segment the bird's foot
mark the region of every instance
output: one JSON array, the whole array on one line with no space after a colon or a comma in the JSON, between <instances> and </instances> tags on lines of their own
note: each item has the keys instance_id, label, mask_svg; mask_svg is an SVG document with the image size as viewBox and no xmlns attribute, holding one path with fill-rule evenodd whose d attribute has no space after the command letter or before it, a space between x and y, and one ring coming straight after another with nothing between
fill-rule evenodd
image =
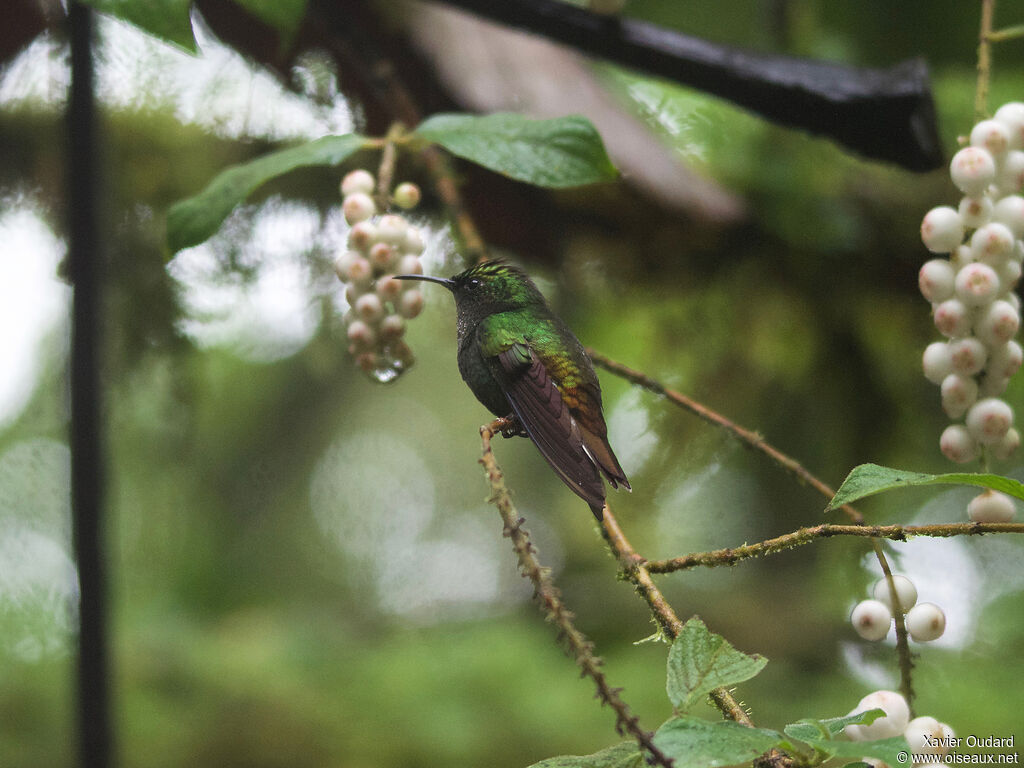
<instances>
[{"instance_id":1,"label":"bird's foot","mask_svg":"<svg viewBox=\"0 0 1024 768\"><path fill-rule=\"evenodd\" d=\"M499 427L501 435L505 438L510 438L520 436L527 437L528 435L518 418L512 414L500 420L501 423Z\"/></svg>"}]
</instances>

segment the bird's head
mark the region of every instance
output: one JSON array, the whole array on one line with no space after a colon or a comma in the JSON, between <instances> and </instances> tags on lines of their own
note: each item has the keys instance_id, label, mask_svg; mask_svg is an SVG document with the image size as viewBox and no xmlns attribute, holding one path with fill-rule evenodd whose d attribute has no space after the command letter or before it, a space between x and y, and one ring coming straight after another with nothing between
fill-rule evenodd
<instances>
[{"instance_id":1,"label":"bird's head","mask_svg":"<svg viewBox=\"0 0 1024 768\"><path fill-rule=\"evenodd\" d=\"M397 279L426 281L441 284L453 292L459 315L480 318L497 313L544 303L543 297L530 278L519 268L501 261L484 261L450 278L443 278L421 275L396 275Z\"/></svg>"}]
</instances>

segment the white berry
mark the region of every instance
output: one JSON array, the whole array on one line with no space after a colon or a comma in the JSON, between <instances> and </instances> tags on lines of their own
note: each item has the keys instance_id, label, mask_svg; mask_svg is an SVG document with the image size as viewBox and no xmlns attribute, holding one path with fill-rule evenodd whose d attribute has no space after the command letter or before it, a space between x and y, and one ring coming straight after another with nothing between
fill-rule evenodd
<instances>
[{"instance_id":1,"label":"white berry","mask_svg":"<svg viewBox=\"0 0 1024 768\"><path fill-rule=\"evenodd\" d=\"M990 198L986 196L976 198L962 197L958 209L963 225L967 228L976 228L985 224L990 220L993 210L993 204Z\"/></svg>"},{"instance_id":2,"label":"white berry","mask_svg":"<svg viewBox=\"0 0 1024 768\"><path fill-rule=\"evenodd\" d=\"M972 436L982 444L994 444L1004 437L1013 423L1013 412L1010 406L1004 401L995 397L989 397L978 401L968 411L965 424Z\"/></svg>"},{"instance_id":3,"label":"white berry","mask_svg":"<svg viewBox=\"0 0 1024 768\"><path fill-rule=\"evenodd\" d=\"M403 290L403 281L398 280L392 275L386 275L378 279L376 288L377 294L383 301L392 301L396 300Z\"/></svg>"},{"instance_id":4,"label":"white berry","mask_svg":"<svg viewBox=\"0 0 1024 768\"><path fill-rule=\"evenodd\" d=\"M1005 344L993 347L990 353L987 371L989 375L995 375L1001 378L1008 378L1014 375L1024 361L1024 350L1017 341L1011 340Z\"/></svg>"},{"instance_id":5,"label":"white berry","mask_svg":"<svg viewBox=\"0 0 1024 768\"><path fill-rule=\"evenodd\" d=\"M892 615L889 608L883 603L878 600L863 600L854 607L851 613L850 620L855 630L863 639L871 641L879 641L885 638L889 631L892 621Z\"/></svg>"},{"instance_id":6,"label":"white berry","mask_svg":"<svg viewBox=\"0 0 1024 768\"><path fill-rule=\"evenodd\" d=\"M941 387L942 406L947 415L954 419L961 417L978 398L978 384L973 378L957 373L952 373L943 380Z\"/></svg>"},{"instance_id":7,"label":"white berry","mask_svg":"<svg viewBox=\"0 0 1024 768\"><path fill-rule=\"evenodd\" d=\"M355 224L349 232L348 241L350 247L363 252L367 252L377 240L377 228L369 221L362 221Z\"/></svg>"},{"instance_id":8,"label":"white berry","mask_svg":"<svg viewBox=\"0 0 1024 768\"><path fill-rule=\"evenodd\" d=\"M949 253L962 242L964 234L964 225L958 212L950 206L940 206L932 209L925 214L921 226L921 234L922 240L927 249L935 253Z\"/></svg>"},{"instance_id":9,"label":"white berry","mask_svg":"<svg viewBox=\"0 0 1024 768\"><path fill-rule=\"evenodd\" d=\"M987 351L983 343L974 337L968 337L959 339L950 343L950 353L954 371L967 376L972 376L980 372L984 367L987 357Z\"/></svg>"},{"instance_id":10,"label":"white berry","mask_svg":"<svg viewBox=\"0 0 1024 768\"><path fill-rule=\"evenodd\" d=\"M973 146L969 146L962 149L955 154L950 165L950 173L953 183L966 195L973 197L980 196L996 178L996 167L994 159L991 153L985 149Z\"/></svg>"},{"instance_id":11,"label":"white berry","mask_svg":"<svg viewBox=\"0 0 1024 768\"><path fill-rule=\"evenodd\" d=\"M370 248L369 260L378 273L389 270L393 265L396 259L396 254L394 248L390 245L384 242L377 242Z\"/></svg>"},{"instance_id":12,"label":"white berry","mask_svg":"<svg viewBox=\"0 0 1024 768\"><path fill-rule=\"evenodd\" d=\"M904 575L893 574L892 578L897 594L897 598L904 613L917 602L917 591L912 581ZM882 577L874 586L872 593L875 600L882 602L886 607L892 610L888 580Z\"/></svg>"},{"instance_id":13,"label":"white berry","mask_svg":"<svg viewBox=\"0 0 1024 768\"><path fill-rule=\"evenodd\" d=\"M1004 291L1011 293L1013 288L1018 284L1022 274L1022 264L1013 259L1006 261L997 268L997 274L999 278L1001 287ZM1011 299L1007 297L1007 301L1015 301L1016 295ZM1019 309L1018 305L1014 304L1015 311Z\"/></svg>"},{"instance_id":14,"label":"white berry","mask_svg":"<svg viewBox=\"0 0 1024 768\"><path fill-rule=\"evenodd\" d=\"M967 508L968 516L971 521L978 523L999 523L1010 522L1014 519L1016 512L1015 504L1009 496L993 490L986 490L970 501Z\"/></svg>"},{"instance_id":15,"label":"white berry","mask_svg":"<svg viewBox=\"0 0 1024 768\"><path fill-rule=\"evenodd\" d=\"M1009 148L1010 131L1006 125L1000 121L994 120L982 120L973 127L970 136L970 145L986 149L992 156L997 158L1004 154Z\"/></svg>"},{"instance_id":16,"label":"white berry","mask_svg":"<svg viewBox=\"0 0 1024 768\"><path fill-rule=\"evenodd\" d=\"M948 344L944 342L933 342L926 347L922 357L922 366L925 377L933 383L939 384L953 371L952 360Z\"/></svg>"},{"instance_id":17,"label":"white berry","mask_svg":"<svg viewBox=\"0 0 1024 768\"><path fill-rule=\"evenodd\" d=\"M1000 287L998 276L991 266L980 263L972 263L965 266L957 273L955 281L955 290L957 297L970 307L978 306L988 303L999 293Z\"/></svg>"},{"instance_id":18,"label":"white berry","mask_svg":"<svg viewBox=\"0 0 1024 768\"><path fill-rule=\"evenodd\" d=\"M375 180L373 175L369 172L363 169L356 169L345 175L341 183L341 190L342 196L348 196L357 193L372 194L375 186Z\"/></svg>"},{"instance_id":19,"label":"white berry","mask_svg":"<svg viewBox=\"0 0 1024 768\"><path fill-rule=\"evenodd\" d=\"M918 642L929 642L941 637L945 630L946 620L944 612L935 604L926 602L915 605L907 614L905 618L906 628L912 639Z\"/></svg>"},{"instance_id":20,"label":"white berry","mask_svg":"<svg viewBox=\"0 0 1024 768\"><path fill-rule=\"evenodd\" d=\"M364 287L368 286L372 277L372 268L369 262L360 256L349 260L347 267L347 280L353 284L360 287Z\"/></svg>"},{"instance_id":21,"label":"white berry","mask_svg":"<svg viewBox=\"0 0 1024 768\"><path fill-rule=\"evenodd\" d=\"M423 268L420 260L416 255L406 254L400 260L397 269L397 274L423 275ZM411 280L407 287L410 291L414 286Z\"/></svg>"},{"instance_id":22,"label":"white berry","mask_svg":"<svg viewBox=\"0 0 1024 768\"><path fill-rule=\"evenodd\" d=\"M378 229L378 237L380 241L397 246L403 245L406 234L407 234L408 224L405 218L399 215L392 214L381 217L377 223Z\"/></svg>"},{"instance_id":23,"label":"white berry","mask_svg":"<svg viewBox=\"0 0 1024 768\"><path fill-rule=\"evenodd\" d=\"M903 735L909 745L911 754L946 754L949 750L949 745L943 746L943 725L933 717L921 716L910 721Z\"/></svg>"},{"instance_id":24,"label":"white berry","mask_svg":"<svg viewBox=\"0 0 1024 768\"><path fill-rule=\"evenodd\" d=\"M1014 235L1007 226L998 222L991 222L975 230L971 238L970 243L974 259L994 266L1004 261L1010 257L1014 249Z\"/></svg>"},{"instance_id":25,"label":"white berry","mask_svg":"<svg viewBox=\"0 0 1024 768\"><path fill-rule=\"evenodd\" d=\"M401 315L406 318L413 318L419 315L423 308L424 304L424 299L422 293L418 290L412 289L404 292L399 299L398 310Z\"/></svg>"},{"instance_id":26,"label":"white berry","mask_svg":"<svg viewBox=\"0 0 1024 768\"><path fill-rule=\"evenodd\" d=\"M1021 442L1021 437L1017 429L1011 427L1001 440L991 445L990 448L992 455L999 460L1005 460L1010 458L1016 451L1019 447Z\"/></svg>"},{"instance_id":27,"label":"white berry","mask_svg":"<svg viewBox=\"0 0 1024 768\"><path fill-rule=\"evenodd\" d=\"M850 713L850 715L876 709L882 709L886 714L868 725L849 725L844 728L845 733L854 741L872 741L902 735L909 722L909 708L903 696L893 691L879 690L865 696Z\"/></svg>"},{"instance_id":28,"label":"white berry","mask_svg":"<svg viewBox=\"0 0 1024 768\"><path fill-rule=\"evenodd\" d=\"M1014 150L1008 152L1001 165L996 183L1000 192L1004 195L1019 194L1024 186L1024 151Z\"/></svg>"},{"instance_id":29,"label":"white berry","mask_svg":"<svg viewBox=\"0 0 1024 768\"><path fill-rule=\"evenodd\" d=\"M967 463L977 458L979 451L978 442L963 425L956 424L946 427L940 438L940 450L950 460L957 463Z\"/></svg>"},{"instance_id":30,"label":"white berry","mask_svg":"<svg viewBox=\"0 0 1024 768\"><path fill-rule=\"evenodd\" d=\"M377 322L384 314L384 309L381 301L378 296L372 293L368 293L358 298L355 303L354 308L357 315L365 322L372 324Z\"/></svg>"},{"instance_id":31,"label":"white berry","mask_svg":"<svg viewBox=\"0 0 1024 768\"><path fill-rule=\"evenodd\" d=\"M1016 238L1024 237L1024 196L1012 194L999 199L993 206L991 216L992 220L1003 224L1009 228Z\"/></svg>"},{"instance_id":32,"label":"white berry","mask_svg":"<svg viewBox=\"0 0 1024 768\"><path fill-rule=\"evenodd\" d=\"M998 300L983 309L974 326L978 338L990 345L999 345L1009 342L1017 333L1021 321L1018 312L1009 302Z\"/></svg>"},{"instance_id":33,"label":"white berry","mask_svg":"<svg viewBox=\"0 0 1024 768\"><path fill-rule=\"evenodd\" d=\"M381 338L391 340L399 338L405 333L405 323L401 316L396 314L386 315L381 322L380 327L380 332Z\"/></svg>"},{"instance_id":34,"label":"white berry","mask_svg":"<svg viewBox=\"0 0 1024 768\"><path fill-rule=\"evenodd\" d=\"M400 208L408 210L413 208L420 202L421 196L421 191L417 185L409 182L405 182L397 186L394 193L394 198L395 202Z\"/></svg>"},{"instance_id":35,"label":"white berry","mask_svg":"<svg viewBox=\"0 0 1024 768\"><path fill-rule=\"evenodd\" d=\"M965 336L970 332L972 325L972 316L967 306L961 300L953 298L942 302L933 307L933 321L938 331L948 338L960 338Z\"/></svg>"},{"instance_id":36,"label":"white berry","mask_svg":"<svg viewBox=\"0 0 1024 768\"><path fill-rule=\"evenodd\" d=\"M955 272L950 262L944 259L933 259L926 262L919 271L919 287L924 298L931 302L941 302L952 297L954 292Z\"/></svg>"},{"instance_id":37,"label":"white berry","mask_svg":"<svg viewBox=\"0 0 1024 768\"><path fill-rule=\"evenodd\" d=\"M355 320L349 324L347 331L347 335L350 341L361 348L367 348L372 346L376 340L376 335L372 328L366 323L360 320Z\"/></svg>"},{"instance_id":38,"label":"white berry","mask_svg":"<svg viewBox=\"0 0 1024 768\"><path fill-rule=\"evenodd\" d=\"M1007 127L1009 134L1009 145L1011 149L1024 149L1024 102L1010 102L1003 105L995 112L994 119Z\"/></svg>"},{"instance_id":39,"label":"white berry","mask_svg":"<svg viewBox=\"0 0 1024 768\"><path fill-rule=\"evenodd\" d=\"M403 245L403 249L407 254L418 255L422 254L425 248L425 242L422 233L418 228L411 226L407 229Z\"/></svg>"},{"instance_id":40,"label":"white berry","mask_svg":"<svg viewBox=\"0 0 1024 768\"><path fill-rule=\"evenodd\" d=\"M349 195L344 198L342 208L346 221L350 224L356 224L372 217L376 212L376 207L372 199L368 194L360 192Z\"/></svg>"}]
</instances>

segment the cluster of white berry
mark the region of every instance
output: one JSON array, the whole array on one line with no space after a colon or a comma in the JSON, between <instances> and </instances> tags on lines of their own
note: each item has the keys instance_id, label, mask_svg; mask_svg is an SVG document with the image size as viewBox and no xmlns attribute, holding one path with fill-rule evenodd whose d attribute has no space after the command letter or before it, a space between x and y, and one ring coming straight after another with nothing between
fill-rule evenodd
<instances>
[{"instance_id":1,"label":"cluster of white berry","mask_svg":"<svg viewBox=\"0 0 1024 768\"><path fill-rule=\"evenodd\" d=\"M954 743L955 733L951 727L931 716L919 716L911 720L909 707L904 697L895 691L879 690L865 696L852 711L850 715L880 708L886 713L868 725L849 725L843 730L852 741L873 741L902 735L908 743L910 755L946 755ZM865 758L866 762L878 768L887 765L875 759ZM947 763L936 761L926 765L944 767ZM914 766L925 764L914 762Z\"/></svg>"},{"instance_id":2,"label":"cluster of white berry","mask_svg":"<svg viewBox=\"0 0 1024 768\"><path fill-rule=\"evenodd\" d=\"M910 637L917 642L927 642L935 640L944 633L946 622L945 614L940 607L932 603L917 603L917 589L908 577L900 575L892 575L900 610L904 615L905 626ZM855 631L865 640L880 641L887 636L893 623L893 607L887 580L883 577L872 588L872 598L861 601L854 607L850 618Z\"/></svg>"},{"instance_id":3,"label":"cluster of white berry","mask_svg":"<svg viewBox=\"0 0 1024 768\"><path fill-rule=\"evenodd\" d=\"M366 170L358 169L347 174L341 182L344 216L350 227L346 249L336 260L334 266L338 278L346 285L345 296L350 308L344 318L350 350L360 368L380 381L390 381L411 365L414 359L412 351L402 338L405 332L405 321L420 315L425 301L415 282L396 280L394 274L423 274L420 258L425 246L422 234L400 214L379 215L373 196L376 183L374 176ZM420 201L420 189L414 184L406 182L395 187L391 200L401 209L412 209Z\"/></svg>"},{"instance_id":4,"label":"cluster of white berry","mask_svg":"<svg viewBox=\"0 0 1024 768\"><path fill-rule=\"evenodd\" d=\"M1014 412L1000 396L1024 360L1024 351L1015 338L1021 323L1021 301L1013 291L1021 277L1024 258L1024 198L1019 194L1024 186L1024 102L1010 102L999 108L993 118L976 123L970 134L969 144L954 155L950 167L951 179L964 195L957 208L942 205L927 212L921 224L921 237L927 249L937 254L948 254L948 258L934 258L923 265L919 274L919 289L932 306L934 325L947 340L928 345L923 356L924 375L941 387L942 407L951 419L965 421L947 426L940 439L940 448L948 459L962 464L976 459L984 446L995 459L1008 459L1020 445L1021 435L1013 426ZM975 504L972 519L978 522L1004 522L1015 516L1011 499L987 492L985 500Z\"/></svg>"}]
</instances>

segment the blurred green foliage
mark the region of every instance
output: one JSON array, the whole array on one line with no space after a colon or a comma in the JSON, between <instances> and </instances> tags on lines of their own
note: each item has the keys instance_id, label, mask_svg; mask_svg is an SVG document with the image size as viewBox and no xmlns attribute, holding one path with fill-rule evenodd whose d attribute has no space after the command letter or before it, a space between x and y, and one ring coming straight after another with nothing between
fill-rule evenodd
<instances>
[{"instance_id":1,"label":"blurred green foliage","mask_svg":"<svg viewBox=\"0 0 1024 768\"><path fill-rule=\"evenodd\" d=\"M476 427L489 417L457 377L451 300L435 295L408 332L418 365L388 388L374 385L352 367L333 299L329 251L311 242L293 254L308 267L308 303L316 329L289 354L268 361L229 344L201 344L188 336L186 321L203 321L182 282L164 267L163 220L170 203L199 191L218 170L270 148L180 122L171 111L119 107L104 114L109 283L107 364L111 510L109 532L118 741L125 766L522 766L559 753L584 754L616 742L611 712L601 709L534 609L485 495ZM955 201L944 172L918 176L850 158L826 142L776 128L700 94L600 66L608 86L696 166L745 200L751 218L722 232L681 225L657 210L615 229L572 214L581 199L546 193L541 202L555 212L534 222L572 258L544 264L517 253L584 343L692 395L758 432L835 486L856 463L870 461L928 471L946 470L936 444L946 418L917 361L933 335L926 305L916 293L920 216L933 205ZM846 624L847 611L872 581L861 540L828 540L762 561L658 579L681 618L696 613L741 651L766 655L771 663L739 691L758 725L776 729L803 716L842 716L869 690L895 684L892 646L864 647ZM601 373L613 442L636 490L609 499L637 550L653 559L752 541L823 521L824 500L692 416ZM931 61L941 128L949 149L972 122L975 6L961 3L687 3L635 0L628 13L721 41L882 66L919 53ZM894 559L932 599L963 611L957 643L917 649L918 711L951 723L960 735L1020 732L1024 582L1018 541L988 538L893 545ZM634 644L653 632L648 612L616 572L585 506L563 488L526 440L495 446L515 499L580 624L606 661L606 674L649 729L669 718L663 643ZM60 650L30 658L0 643L0 768L45 768L72 764L71 638L63 634ZM59 113L22 104L0 107L0 198L10 207L20 193L60 233ZM217 290L245 290L261 273L250 251L259 220L285 197L328 228L338 179L315 174L274 185L230 219L213 244L214 268L198 280ZM61 492L61 483L3 469L11 451L30 440L65 440L64 333L57 329L30 404L0 432L0 502ZM863 502L870 521L904 523L963 519L968 493L918 490ZM1022 97L1012 75L1021 47L998 50L991 104ZM0 592L0 637L21 638L36 594L15 605ZM26 525L34 511L0 505L0 525ZM429 199L423 222L439 232L443 225ZM778 6L788 9L780 26L761 24ZM1006 396L1021 403L1019 380Z\"/></svg>"}]
</instances>

